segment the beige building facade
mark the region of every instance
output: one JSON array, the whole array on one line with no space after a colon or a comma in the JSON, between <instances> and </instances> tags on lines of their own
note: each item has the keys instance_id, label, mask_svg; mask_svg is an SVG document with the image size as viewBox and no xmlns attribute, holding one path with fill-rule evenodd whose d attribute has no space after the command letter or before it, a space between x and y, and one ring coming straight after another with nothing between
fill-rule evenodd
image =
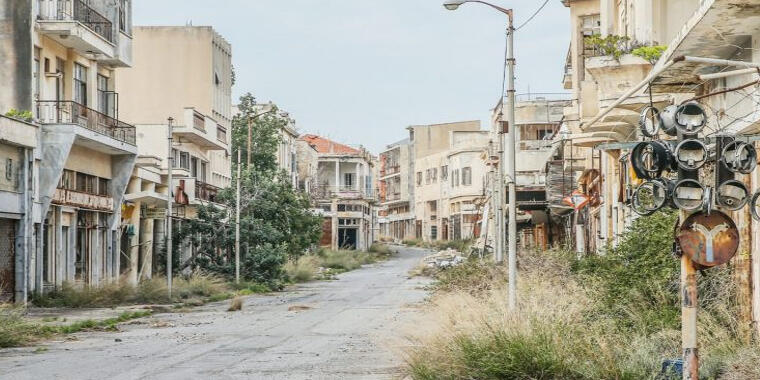
<instances>
[{"instance_id":1,"label":"beige building facade","mask_svg":"<svg viewBox=\"0 0 760 380\"><path fill-rule=\"evenodd\" d=\"M381 239L392 240L398 242L415 238L414 187L414 163L412 159L413 146L408 138L387 146L386 150L380 153L378 160L379 171L377 177L378 181L379 216L378 221L379 235Z\"/></svg>"},{"instance_id":2,"label":"beige building facade","mask_svg":"<svg viewBox=\"0 0 760 380\"><path fill-rule=\"evenodd\" d=\"M152 276L157 264L154 257L165 248L167 200L172 197L172 218L176 229L186 220L196 218L199 205L222 207L216 200L218 192L231 184L231 160L230 153L232 110L231 101L232 71L230 44L210 27L179 26L134 27L134 64L117 83L121 104L120 113L134 119L136 124L138 152L137 163L131 177L127 194L130 228L129 233L122 236L125 245L129 248L122 257L125 276L133 283ZM188 241L174 242L180 253L180 269L187 269L196 250ZM171 160L173 183L168 184L168 168ZM138 91L140 95L132 95L132 91Z\"/></svg>"}]
</instances>

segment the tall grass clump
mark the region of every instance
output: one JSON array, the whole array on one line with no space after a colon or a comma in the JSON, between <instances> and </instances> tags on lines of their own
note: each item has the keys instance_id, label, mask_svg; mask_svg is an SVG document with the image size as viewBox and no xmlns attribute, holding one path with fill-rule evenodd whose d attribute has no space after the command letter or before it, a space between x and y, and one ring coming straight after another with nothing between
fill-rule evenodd
<instances>
[{"instance_id":1,"label":"tall grass clump","mask_svg":"<svg viewBox=\"0 0 760 380\"><path fill-rule=\"evenodd\" d=\"M375 261L374 256L366 252L351 250L325 250L320 252L321 264L322 267L346 271L356 270L364 264L369 264Z\"/></svg>"},{"instance_id":2,"label":"tall grass clump","mask_svg":"<svg viewBox=\"0 0 760 380\"><path fill-rule=\"evenodd\" d=\"M320 259L318 256L309 254L287 262L284 267L288 280L297 283L310 281L314 279L319 271L320 263Z\"/></svg>"},{"instance_id":3,"label":"tall grass clump","mask_svg":"<svg viewBox=\"0 0 760 380\"><path fill-rule=\"evenodd\" d=\"M382 256L384 256L388 257L394 254L395 252L386 244L377 243L373 243L369 248L369 252Z\"/></svg>"},{"instance_id":4,"label":"tall grass clump","mask_svg":"<svg viewBox=\"0 0 760 380\"><path fill-rule=\"evenodd\" d=\"M658 375L663 359L680 358L679 259L670 254L675 215L665 212L638 219L616 247L608 249L603 256L578 259L571 253L559 251L521 253L519 260L518 304L515 312L510 312L506 304L506 281L502 269L488 263L473 261L438 272L434 295L422 318L426 323L415 323L408 335L410 344L406 347L407 372L414 379L651 379ZM698 314L701 376L708 379L760 379L760 348L747 343L748 325L738 320L735 285L729 267L708 269L699 276L700 310Z\"/></svg>"},{"instance_id":5,"label":"tall grass clump","mask_svg":"<svg viewBox=\"0 0 760 380\"><path fill-rule=\"evenodd\" d=\"M47 331L38 325L26 321L23 317L23 310L19 308L9 306L7 307L0 307L0 348L13 347L23 345L40 336L47 336L52 335L52 332Z\"/></svg>"}]
</instances>

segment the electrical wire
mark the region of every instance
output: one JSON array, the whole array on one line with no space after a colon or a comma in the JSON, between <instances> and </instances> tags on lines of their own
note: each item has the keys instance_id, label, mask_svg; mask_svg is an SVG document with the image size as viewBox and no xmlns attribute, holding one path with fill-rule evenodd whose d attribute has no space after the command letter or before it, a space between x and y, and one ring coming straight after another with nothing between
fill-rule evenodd
<instances>
[{"instance_id":1,"label":"electrical wire","mask_svg":"<svg viewBox=\"0 0 760 380\"><path fill-rule=\"evenodd\" d=\"M538 15L543 8L547 5L548 1L549 0L545 0L543 4L524 22L516 28L515 29L515 30L519 30L520 29L531 21L534 17Z\"/></svg>"}]
</instances>

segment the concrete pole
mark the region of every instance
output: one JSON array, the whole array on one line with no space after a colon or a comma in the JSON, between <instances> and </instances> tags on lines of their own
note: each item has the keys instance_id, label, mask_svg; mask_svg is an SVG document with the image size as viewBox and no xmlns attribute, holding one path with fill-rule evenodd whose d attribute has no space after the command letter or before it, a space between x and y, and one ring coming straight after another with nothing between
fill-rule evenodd
<instances>
[{"instance_id":1,"label":"concrete pole","mask_svg":"<svg viewBox=\"0 0 760 380\"><path fill-rule=\"evenodd\" d=\"M236 196L236 211L235 234L235 279L236 283L239 283L240 277L240 202L241 180L241 152L238 148L237 167L237 173Z\"/></svg>"},{"instance_id":2,"label":"concrete pole","mask_svg":"<svg viewBox=\"0 0 760 380\"><path fill-rule=\"evenodd\" d=\"M504 132L503 123L498 124L498 151L499 159L495 184L495 191L494 196L496 201L495 204L495 233L494 237L495 249L495 259L496 263L502 263L504 259L504 209L505 205L504 186L505 182L504 173L505 162L504 139Z\"/></svg>"},{"instance_id":3,"label":"concrete pole","mask_svg":"<svg viewBox=\"0 0 760 380\"><path fill-rule=\"evenodd\" d=\"M517 278L516 255L517 243L516 208L516 137L517 129L515 123L515 97L514 74L515 66L514 49L514 37L513 14L511 9L508 14L508 34L507 57L507 96L508 104L507 113L509 133L507 135L508 140L506 145L507 153L506 159L508 174L508 190L509 198L508 221L508 279L509 283L508 306L510 311L515 311L516 307Z\"/></svg>"},{"instance_id":4,"label":"concrete pole","mask_svg":"<svg viewBox=\"0 0 760 380\"><path fill-rule=\"evenodd\" d=\"M168 188L167 211L167 224L166 239L167 243L166 247L167 251L167 278L168 296L170 300L172 296L172 214L173 192L173 173L172 173L174 161L172 150L172 138L173 118L169 117L168 120L167 136L168 142Z\"/></svg>"}]
</instances>

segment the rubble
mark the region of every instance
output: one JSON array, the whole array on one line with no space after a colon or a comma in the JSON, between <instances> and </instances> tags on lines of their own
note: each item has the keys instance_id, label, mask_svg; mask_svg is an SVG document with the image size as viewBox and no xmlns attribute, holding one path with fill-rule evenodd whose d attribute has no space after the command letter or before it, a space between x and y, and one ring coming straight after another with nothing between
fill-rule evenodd
<instances>
[{"instance_id":1,"label":"rubble","mask_svg":"<svg viewBox=\"0 0 760 380\"><path fill-rule=\"evenodd\" d=\"M465 257L459 252L453 249L447 249L431 255L426 256L422 259L425 266L432 268L445 268L455 266L460 264L465 261Z\"/></svg>"}]
</instances>

